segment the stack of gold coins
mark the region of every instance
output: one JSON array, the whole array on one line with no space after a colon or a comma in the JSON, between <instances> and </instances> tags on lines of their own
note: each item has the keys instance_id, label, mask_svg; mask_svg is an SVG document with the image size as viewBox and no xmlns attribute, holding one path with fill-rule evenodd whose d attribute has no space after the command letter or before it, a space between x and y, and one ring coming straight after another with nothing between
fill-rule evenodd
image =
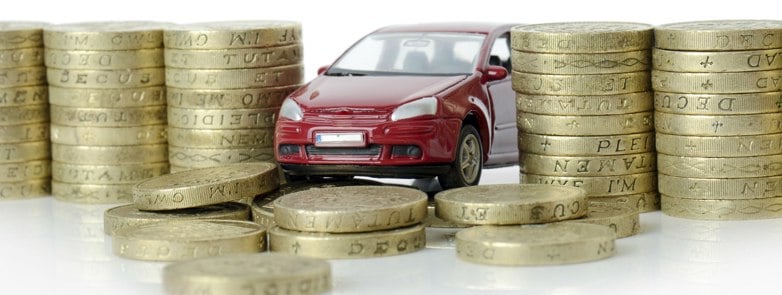
<instances>
[{"instance_id":1,"label":"stack of gold coins","mask_svg":"<svg viewBox=\"0 0 782 295\"><path fill-rule=\"evenodd\" d=\"M59 200L84 203L115 203L132 201L131 186L144 179L164 174L169 172L165 131L166 121L163 51L163 24L146 22L96 22L49 26L44 31L45 59L50 87L52 156L52 194Z\"/></svg>"},{"instance_id":2,"label":"stack of gold coins","mask_svg":"<svg viewBox=\"0 0 782 295\"><path fill-rule=\"evenodd\" d=\"M284 98L299 86L303 79L301 26L298 22L278 21L242 21L181 25L165 31L165 46L166 80L168 88L169 144L169 158L174 171L192 168L217 166L228 163L270 161L274 159L272 146L276 114Z\"/></svg>"},{"instance_id":3,"label":"stack of gold coins","mask_svg":"<svg viewBox=\"0 0 782 295\"><path fill-rule=\"evenodd\" d=\"M782 217L782 186L778 185L782 176L782 66L782 21L748 20L719 20L669 24L661 26L655 31L654 67L652 78L655 95L655 122L657 134L658 166L663 213L673 216L696 219L753 219Z\"/></svg>"},{"instance_id":4,"label":"stack of gold coins","mask_svg":"<svg viewBox=\"0 0 782 295\"><path fill-rule=\"evenodd\" d=\"M520 157L521 182L573 186L585 189L589 198L594 201L629 204L644 212L659 209L656 188L656 162L654 150L653 109L649 68L651 63L652 27L647 24L603 22L575 22L516 26L512 30L513 89L517 92L517 120Z\"/></svg>"},{"instance_id":5,"label":"stack of gold coins","mask_svg":"<svg viewBox=\"0 0 782 295\"><path fill-rule=\"evenodd\" d=\"M271 251L311 257L331 259L380 257L410 253L425 248L425 228L421 223L427 214L427 194L417 189L393 186L341 186L343 187L316 188L285 195L274 201L274 221L276 225L269 230L269 243Z\"/></svg>"},{"instance_id":6,"label":"stack of gold coins","mask_svg":"<svg viewBox=\"0 0 782 295\"><path fill-rule=\"evenodd\" d=\"M43 65L42 29L46 24L31 22L0 22L0 195L0 199L17 199L49 195L51 168L50 158L48 121L49 121L46 80L46 71Z\"/></svg>"}]
</instances>

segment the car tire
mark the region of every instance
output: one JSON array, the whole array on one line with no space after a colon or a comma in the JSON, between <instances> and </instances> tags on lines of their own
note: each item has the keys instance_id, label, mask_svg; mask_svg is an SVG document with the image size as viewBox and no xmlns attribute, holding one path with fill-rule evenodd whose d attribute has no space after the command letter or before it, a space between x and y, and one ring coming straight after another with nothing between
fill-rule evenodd
<instances>
[{"instance_id":1,"label":"car tire","mask_svg":"<svg viewBox=\"0 0 782 295\"><path fill-rule=\"evenodd\" d=\"M446 174L438 176L438 180L442 188L446 189L477 185L480 180L483 163L483 156L481 140L478 131L471 125L466 125L462 127L459 138L457 143L456 156L449 170Z\"/></svg>"}]
</instances>

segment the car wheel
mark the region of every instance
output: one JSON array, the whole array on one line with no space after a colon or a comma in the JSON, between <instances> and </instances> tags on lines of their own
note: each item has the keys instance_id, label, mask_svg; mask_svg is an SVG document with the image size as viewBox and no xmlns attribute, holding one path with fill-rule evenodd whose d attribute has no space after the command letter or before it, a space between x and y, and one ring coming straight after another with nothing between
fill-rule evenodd
<instances>
[{"instance_id":1,"label":"car wheel","mask_svg":"<svg viewBox=\"0 0 782 295\"><path fill-rule=\"evenodd\" d=\"M438 176L438 180L441 186L445 189L476 185L479 182L482 170L483 160L482 146L479 133L472 125L467 125L462 127L459 138L457 147L455 160L451 165L451 167L447 174Z\"/></svg>"}]
</instances>

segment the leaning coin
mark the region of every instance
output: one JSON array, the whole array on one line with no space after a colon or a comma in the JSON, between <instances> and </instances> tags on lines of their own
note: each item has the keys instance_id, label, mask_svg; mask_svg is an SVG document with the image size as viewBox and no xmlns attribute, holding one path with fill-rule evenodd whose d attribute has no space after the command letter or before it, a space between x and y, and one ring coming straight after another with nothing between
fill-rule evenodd
<instances>
[{"instance_id":1,"label":"leaning coin","mask_svg":"<svg viewBox=\"0 0 782 295\"><path fill-rule=\"evenodd\" d=\"M632 174L628 175L583 177L549 176L525 173L521 173L520 178L521 183L542 184L557 186L567 186L578 187L584 189L588 196L617 196L649 192L656 191L657 185L657 173L653 172Z\"/></svg>"},{"instance_id":2,"label":"leaning coin","mask_svg":"<svg viewBox=\"0 0 782 295\"><path fill-rule=\"evenodd\" d=\"M263 254L236 254L205 258L189 261L178 262L167 266L163 269L163 286L168 294L240 294L248 292L252 294L273 294L304 295L319 294L331 290L331 266L326 260L270 253Z\"/></svg>"},{"instance_id":3,"label":"leaning coin","mask_svg":"<svg viewBox=\"0 0 782 295\"><path fill-rule=\"evenodd\" d=\"M108 209L104 213L104 232L109 235L113 235L116 232L124 228L163 221L176 220L193 220L214 219L248 221L250 217L249 207L244 204L233 202L224 203L193 208L153 212L139 210L133 204L120 206Z\"/></svg>"},{"instance_id":4,"label":"leaning coin","mask_svg":"<svg viewBox=\"0 0 782 295\"><path fill-rule=\"evenodd\" d=\"M693 157L658 154L658 171L663 174L680 177L707 178L736 178L765 177L782 175L782 154L765 156L720 158Z\"/></svg>"},{"instance_id":5,"label":"leaning coin","mask_svg":"<svg viewBox=\"0 0 782 295\"><path fill-rule=\"evenodd\" d=\"M719 178L697 178L672 176L660 173L658 176L660 193L678 198L695 199L755 199L782 196L782 176L764 177L734 178L729 179Z\"/></svg>"},{"instance_id":6,"label":"leaning coin","mask_svg":"<svg viewBox=\"0 0 782 295\"><path fill-rule=\"evenodd\" d=\"M580 188L534 184L500 184L496 185L483 185L446 190L435 195L436 209L436 215L445 220L464 224L481 225L496 225L542 223L578 218L587 215L586 192Z\"/></svg>"},{"instance_id":7,"label":"leaning coin","mask_svg":"<svg viewBox=\"0 0 782 295\"><path fill-rule=\"evenodd\" d=\"M552 265L584 262L602 259L612 256L615 252L614 240L616 236L611 228L601 225L578 223L555 223L551 224L518 226L478 226L462 230L456 234L456 253L459 258L470 262L497 265Z\"/></svg>"},{"instance_id":8,"label":"leaning coin","mask_svg":"<svg viewBox=\"0 0 782 295\"><path fill-rule=\"evenodd\" d=\"M734 115L753 114L772 113L777 112L782 106L782 92L741 93L719 94L690 94L655 91L654 96L654 107L657 111L676 114L707 115Z\"/></svg>"},{"instance_id":9,"label":"leaning coin","mask_svg":"<svg viewBox=\"0 0 782 295\"><path fill-rule=\"evenodd\" d=\"M181 220L177 221L167 221L140 225L126 228L116 231L112 237L112 249L114 254L131 259L157 261L178 261L204 257L209 257L235 253L252 253L264 251L266 247L265 239L266 229L254 223L247 221L221 220Z\"/></svg>"},{"instance_id":10,"label":"leaning coin","mask_svg":"<svg viewBox=\"0 0 782 295\"><path fill-rule=\"evenodd\" d=\"M293 44L291 45L279 46L264 48L247 48L225 49L202 50L186 49L177 49L169 48L165 50L166 67L179 68L204 69L220 69L253 68L270 67L295 64L302 62L302 44Z\"/></svg>"},{"instance_id":11,"label":"leaning coin","mask_svg":"<svg viewBox=\"0 0 782 295\"><path fill-rule=\"evenodd\" d=\"M527 133L553 135L576 136L615 135L648 132L653 130L654 124L654 112L645 112L606 116L566 116L542 115L519 112L517 115L517 124L518 130Z\"/></svg>"},{"instance_id":12,"label":"leaning coin","mask_svg":"<svg viewBox=\"0 0 782 295\"><path fill-rule=\"evenodd\" d=\"M640 231L639 211L635 208L618 204L601 203L595 202L589 202L589 210L586 218L570 220L566 222L574 222L594 224L606 226L612 229L618 238L622 238L637 235Z\"/></svg>"},{"instance_id":13,"label":"leaning coin","mask_svg":"<svg viewBox=\"0 0 782 295\"><path fill-rule=\"evenodd\" d=\"M303 78L303 66L299 64L267 68L231 69L218 70L216 69L189 69L167 68L165 81L166 85L173 87L195 89L237 89L254 88L288 86L301 83Z\"/></svg>"},{"instance_id":14,"label":"leaning coin","mask_svg":"<svg viewBox=\"0 0 782 295\"><path fill-rule=\"evenodd\" d=\"M778 38L782 33L782 21L774 20L708 20L704 21L698 21L666 24L655 27L655 47L664 49L688 51L709 51L752 50L778 48L782 48L782 38Z\"/></svg>"},{"instance_id":15,"label":"leaning coin","mask_svg":"<svg viewBox=\"0 0 782 295\"><path fill-rule=\"evenodd\" d=\"M46 66L54 68L67 69L122 69L141 68L164 67L163 56L163 48L131 50L113 50L109 51L105 50L96 51L82 50L66 50L46 48Z\"/></svg>"},{"instance_id":16,"label":"leaning coin","mask_svg":"<svg viewBox=\"0 0 782 295\"><path fill-rule=\"evenodd\" d=\"M519 150L527 153L545 155L570 156L602 156L654 152L655 148L655 132L649 132L619 135L589 136L564 136L544 135L519 132L518 139L518 146Z\"/></svg>"},{"instance_id":17,"label":"leaning coin","mask_svg":"<svg viewBox=\"0 0 782 295\"><path fill-rule=\"evenodd\" d=\"M405 254L417 251L425 248L425 228L421 225L415 225L410 227L361 233L334 233L304 232L287 230L279 227L274 227L269 230L269 239L270 251L310 257L330 259L347 259L381 257Z\"/></svg>"},{"instance_id":18,"label":"leaning coin","mask_svg":"<svg viewBox=\"0 0 782 295\"><path fill-rule=\"evenodd\" d=\"M616 95L643 92L651 89L649 81L649 72L645 71L626 73L583 75L568 75L536 74L513 71L512 76L512 87L516 92L528 94L561 95Z\"/></svg>"},{"instance_id":19,"label":"leaning coin","mask_svg":"<svg viewBox=\"0 0 782 295\"><path fill-rule=\"evenodd\" d=\"M658 49L653 49L653 56L654 68L658 70L676 72L708 72L712 73L727 72L737 72L756 71L775 70L782 69L782 59L775 58L782 54L782 49L757 50L743 51L707 51L703 52L693 51L677 51Z\"/></svg>"},{"instance_id":20,"label":"leaning coin","mask_svg":"<svg viewBox=\"0 0 782 295\"><path fill-rule=\"evenodd\" d=\"M598 53L635 51L651 48L653 44L653 27L647 24L619 22L567 22L563 23L546 23L530 25L521 25L511 28L511 47L516 50L532 52L563 53Z\"/></svg>"},{"instance_id":21,"label":"leaning coin","mask_svg":"<svg viewBox=\"0 0 782 295\"><path fill-rule=\"evenodd\" d=\"M657 142L656 147L657 152L670 155L700 157L737 157L764 156L778 154L782 154L782 133L759 135L735 136L714 136L710 137L700 136L685 136L657 133L656 138Z\"/></svg>"},{"instance_id":22,"label":"leaning coin","mask_svg":"<svg viewBox=\"0 0 782 295\"><path fill-rule=\"evenodd\" d=\"M654 122L655 130L659 133L687 136L744 136L770 134L778 133L782 132L782 125L780 121L778 113L753 114L749 115L688 115L674 114L662 112L655 112L654 117Z\"/></svg>"},{"instance_id":23,"label":"leaning coin","mask_svg":"<svg viewBox=\"0 0 782 295\"><path fill-rule=\"evenodd\" d=\"M352 233L390 229L413 225L419 223L426 217L427 195L421 190L392 186L344 186L340 187L319 188L287 194L274 201L275 222L279 227L291 230L313 232Z\"/></svg>"},{"instance_id":24,"label":"leaning coin","mask_svg":"<svg viewBox=\"0 0 782 295\"><path fill-rule=\"evenodd\" d=\"M588 202L590 205L594 203L604 203L612 205L618 205L627 206L635 209L642 213L656 211L660 209L660 201L658 191L651 191L649 192L612 196L589 196Z\"/></svg>"},{"instance_id":25,"label":"leaning coin","mask_svg":"<svg viewBox=\"0 0 782 295\"><path fill-rule=\"evenodd\" d=\"M0 182L0 200L5 200L24 199L48 196L51 194L51 188L49 177L37 179L27 180L12 182Z\"/></svg>"},{"instance_id":26,"label":"leaning coin","mask_svg":"<svg viewBox=\"0 0 782 295\"><path fill-rule=\"evenodd\" d=\"M41 22L17 21L2 21L0 24L0 49L13 49L33 47L39 47L43 46L42 29L49 24Z\"/></svg>"},{"instance_id":27,"label":"leaning coin","mask_svg":"<svg viewBox=\"0 0 782 295\"><path fill-rule=\"evenodd\" d=\"M656 170L656 160L654 152L632 154L604 156L562 156L542 155L527 153L521 153L519 157L520 172L544 175L571 176L600 176L623 175L648 172L652 172Z\"/></svg>"},{"instance_id":28,"label":"leaning coin","mask_svg":"<svg viewBox=\"0 0 782 295\"><path fill-rule=\"evenodd\" d=\"M167 141L166 124L125 127L96 127L70 126L51 124L51 141L54 143L73 145L110 146L120 146L150 144L165 144Z\"/></svg>"},{"instance_id":29,"label":"leaning coin","mask_svg":"<svg viewBox=\"0 0 782 295\"><path fill-rule=\"evenodd\" d=\"M651 62L651 55L649 50L644 50L616 53L594 53L572 54L534 53L514 50L511 55L511 60L514 68L519 69L524 72L546 74L575 74L579 75L588 74L623 73L629 72L644 71L649 69Z\"/></svg>"},{"instance_id":30,"label":"leaning coin","mask_svg":"<svg viewBox=\"0 0 782 295\"><path fill-rule=\"evenodd\" d=\"M265 193L277 188L279 184L277 169L276 165L272 163L258 162L254 163L240 163L208 168L190 170L164 175L146 180L137 184L133 189L134 203L138 209L153 211L188 208L220 203L237 200Z\"/></svg>"},{"instance_id":31,"label":"leaning coin","mask_svg":"<svg viewBox=\"0 0 782 295\"><path fill-rule=\"evenodd\" d=\"M8 49L0 49L0 68L13 68L35 66L42 66L44 59L43 48L37 47L29 47L31 48ZM0 35L2 35L1 31Z\"/></svg>"},{"instance_id":32,"label":"leaning coin","mask_svg":"<svg viewBox=\"0 0 782 295\"><path fill-rule=\"evenodd\" d=\"M578 115L580 116L597 115L623 114L649 111L653 110L652 97L651 91L622 94L586 96L578 95L541 95L516 93L516 109L521 112L552 115Z\"/></svg>"},{"instance_id":33,"label":"leaning coin","mask_svg":"<svg viewBox=\"0 0 782 295\"><path fill-rule=\"evenodd\" d=\"M300 84L277 87L267 87L243 89L191 89L168 87L167 98L168 105L174 107L200 109L240 109L263 108L280 107L283 101L288 95L301 86Z\"/></svg>"},{"instance_id":34,"label":"leaning coin","mask_svg":"<svg viewBox=\"0 0 782 295\"><path fill-rule=\"evenodd\" d=\"M135 88L118 88L114 89L90 88L79 88L81 89L49 86L49 102L53 105L88 108L124 108L156 106L166 104L166 88L163 86L155 86Z\"/></svg>"},{"instance_id":35,"label":"leaning coin","mask_svg":"<svg viewBox=\"0 0 782 295\"><path fill-rule=\"evenodd\" d=\"M171 25L166 23L139 21L128 21L122 22L111 21L107 22L89 22L53 25L44 28L44 44L46 48L53 48L67 50L132 50L163 47L163 28Z\"/></svg>"},{"instance_id":36,"label":"leaning coin","mask_svg":"<svg viewBox=\"0 0 782 295\"><path fill-rule=\"evenodd\" d=\"M714 94L741 93L754 93L778 91L782 90L782 71L777 70L746 72L714 73L689 73L671 72L656 70L652 70L652 74L651 78L653 89L657 91L681 93Z\"/></svg>"},{"instance_id":37,"label":"leaning coin","mask_svg":"<svg viewBox=\"0 0 782 295\"><path fill-rule=\"evenodd\" d=\"M301 43L301 23L292 21L226 21L224 22L210 22L178 25L167 28L165 32L165 47L180 49L217 49L270 47Z\"/></svg>"},{"instance_id":38,"label":"leaning coin","mask_svg":"<svg viewBox=\"0 0 782 295\"><path fill-rule=\"evenodd\" d=\"M742 220L765 219L778 218L782 217L782 197L777 196L768 198L735 200L705 200L678 198L673 196L661 195L662 210L666 215L683 218L705 220Z\"/></svg>"}]
</instances>

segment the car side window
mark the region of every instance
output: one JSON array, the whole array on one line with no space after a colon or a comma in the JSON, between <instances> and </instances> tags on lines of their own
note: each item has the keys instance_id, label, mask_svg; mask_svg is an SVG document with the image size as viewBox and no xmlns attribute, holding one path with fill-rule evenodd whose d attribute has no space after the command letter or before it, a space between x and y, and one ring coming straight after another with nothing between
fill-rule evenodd
<instances>
[{"instance_id":1,"label":"car side window","mask_svg":"<svg viewBox=\"0 0 782 295\"><path fill-rule=\"evenodd\" d=\"M489 61L489 65L495 65L505 67L508 71L510 73L512 69L511 65L510 56L510 40L509 33L505 33L497 38L493 43L490 55Z\"/></svg>"}]
</instances>

